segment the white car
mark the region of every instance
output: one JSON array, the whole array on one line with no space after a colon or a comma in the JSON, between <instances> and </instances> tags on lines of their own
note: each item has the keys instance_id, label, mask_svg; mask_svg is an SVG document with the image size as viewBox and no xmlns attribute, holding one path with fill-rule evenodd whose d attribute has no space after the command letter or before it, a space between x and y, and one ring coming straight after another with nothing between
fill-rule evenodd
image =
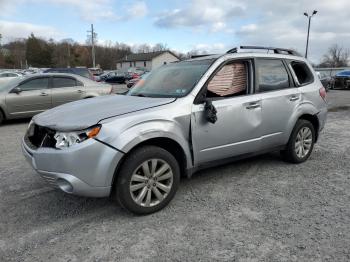
<instances>
[{"instance_id":1,"label":"white car","mask_svg":"<svg viewBox=\"0 0 350 262\"><path fill-rule=\"evenodd\" d=\"M0 78L5 78L12 77L10 78L16 77L23 76L22 74L15 72L1 72L0 74Z\"/></svg>"}]
</instances>

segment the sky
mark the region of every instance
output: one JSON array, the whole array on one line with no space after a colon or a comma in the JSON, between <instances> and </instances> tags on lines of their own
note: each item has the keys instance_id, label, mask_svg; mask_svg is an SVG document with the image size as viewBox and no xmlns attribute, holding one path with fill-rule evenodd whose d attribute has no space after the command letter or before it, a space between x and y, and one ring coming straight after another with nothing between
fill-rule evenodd
<instances>
[{"instance_id":1,"label":"sky","mask_svg":"<svg viewBox=\"0 0 350 262\"><path fill-rule=\"evenodd\" d=\"M210 53L221 53L236 46L243 45L273 46L296 49L304 55L306 40L308 19L303 15L304 11L311 14L313 10L319 11L312 19L310 37L309 58L313 63L318 63L331 45L337 44L346 48L350 47L350 0L344 0L258 0L175 0L169 1L151 0L20 0L0 0L0 32L3 37L3 42L7 42L17 38L25 38L32 32L36 35L47 39L52 38L58 41L69 38L83 43L92 22L98 35L98 44L121 42L131 45L146 43L153 45L157 43L166 44L170 49L184 53L193 50L204 51Z\"/></svg>"}]
</instances>

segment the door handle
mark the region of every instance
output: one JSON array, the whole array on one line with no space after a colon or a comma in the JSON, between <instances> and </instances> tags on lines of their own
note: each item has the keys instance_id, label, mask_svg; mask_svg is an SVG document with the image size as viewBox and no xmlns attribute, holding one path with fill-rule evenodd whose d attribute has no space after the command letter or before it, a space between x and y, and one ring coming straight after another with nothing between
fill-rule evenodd
<instances>
[{"instance_id":1,"label":"door handle","mask_svg":"<svg viewBox=\"0 0 350 262\"><path fill-rule=\"evenodd\" d=\"M78 93L83 93L85 91L81 90L77 90Z\"/></svg>"},{"instance_id":2,"label":"door handle","mask_svg":"<svg viewBox=\"0 0 350 262\"><path fill-rule=\"evenodd\" d=\"M288 99L291 101L295 101L299 99L299 96L295 95L293 95Z\"/></svg>"},{"instance_id":3,"label":"door handle","mask_svg":"<svg viewBox=\"0 0 350 262\"><path fill-rule=\"evenodd\" d=\"M251 102L253 103L249 103L246 107L246 109L253 109L261 107L259 103L257 102Z\"/></svg>"},{"instance_id":4,"label":"door handle","mask_svg":"<svg viewBox=\"0 0 350 262\"><path fill-rule=\"evenodd\" d=\"M48 94L44 92L43 92L39 95L42 96L48 96Z\"/></svg>"}]
</instances>

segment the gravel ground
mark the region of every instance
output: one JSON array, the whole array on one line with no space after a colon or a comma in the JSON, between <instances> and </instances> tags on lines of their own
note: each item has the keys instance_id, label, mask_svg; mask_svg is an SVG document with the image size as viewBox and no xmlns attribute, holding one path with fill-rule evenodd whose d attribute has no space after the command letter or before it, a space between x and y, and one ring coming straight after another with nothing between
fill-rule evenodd
<instances>
[{"instance_id":1,"label":"gravel ground","mask_svg":"<svg viewBox=\"0 0 350 262\"><path fill-rule=\"evenodd\" d=\"M24 160L20 148L20 140L27 126L27 121L10 122L0 127L0 180L0 261L219 261L350 261L350 106L350 91L330 91L329 96L331 110L326 127L311 157L306 163L295 165L282 162L277 154L270 154L199 172L190 179L183 179L177 194L168 207L158 213L142 217L134 216L124 211L109 199L91 199L67 195L48 187Z\"/></svg>"}]
</instances>

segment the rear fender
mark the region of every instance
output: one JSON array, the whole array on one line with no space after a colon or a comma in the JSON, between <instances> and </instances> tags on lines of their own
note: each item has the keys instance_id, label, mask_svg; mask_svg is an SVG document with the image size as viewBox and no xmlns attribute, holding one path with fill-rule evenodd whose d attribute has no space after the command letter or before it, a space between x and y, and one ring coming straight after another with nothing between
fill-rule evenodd
<instances>
[{"instance_id":1,"label":"rear fender","mask_svg":"<svg viewBox=\"0 0 350 262\"><path fill-rule=\"evenodd\" d=\"M305 103L301 103L293 113L288 122L288 126L286 134L284 138L285 143L287 143L295 125L299 118L303 115L313 115L311 116L318 115L316 114L320 111L310 102L303 102ZM314 131L318 132L318 130L316 130Z\"/></svg>"}]
</instances>

